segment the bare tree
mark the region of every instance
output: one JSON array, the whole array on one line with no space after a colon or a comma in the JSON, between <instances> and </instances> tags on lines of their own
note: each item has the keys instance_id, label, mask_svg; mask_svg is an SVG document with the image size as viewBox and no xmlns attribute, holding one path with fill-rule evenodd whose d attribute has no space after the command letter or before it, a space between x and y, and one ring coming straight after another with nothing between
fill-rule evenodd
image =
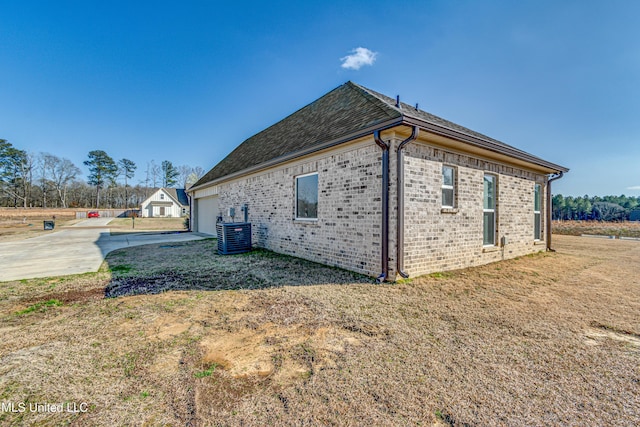
<instances>
[{"instance_id":1,"label":"bare tree","mask_svg":"<svg viewBox=\"0 0 640 427\"><path fill-rule=\"evenodd\" d=\"M49 185L48 179L48 175L50 171L49 162L53 156L47 153L41 153L38 160L38 170L39 174L40 188L42 193L42 197L41 204L43 208L47 208L47 194Z\"/></svg>"},{"instance_id":2,"label":"bare tree","mask_svg":"<svg viewBox=\"0 0 640 427\"><path fill-rule=\"evenodd\" d=\"M80 169L68 159L59 157L46 153L41 156L44 158L45 171L48 172L48 176L56 191L63 208L67 208L67 191L69 186L81 173ZM45 176L42 180L46 180Z\"/></svg>"},{"instance_id":3,"label":"bare tree","mask_svg":"<svg viewBox=\"0 0 640 427\"><path fill-rule=\"evenodd\" d=\"M87 207L91 206L93 194L92 188L84 181L75 180L69 184L68 189L68 195L67 202L70 207Z\"/></svg>"},{"instance_id":4,"label":"bare tree","mask_svg":"<svg viewBox=\"0 0 640 427\"><path fill-rule=\"evenodd\" d=\"M192 172L191 173L185 182L185 186L184 188L186 189L192 186L203 176L205 172L203 168L199 166L197 166L192 168Z\"/></svg>"},{"instance_id":5,"label":"bare tree","mask_svg":"<svg viewBox=\"0 0 640 427\"><path fill-rule=\"evenodd\" d=\"M20 167L21 167L22 184L23 206L26 208L30 199L33 179L33 170L34 170L37 157L34 153L26 153L24 160Z\"/></svg>"},{"instance_id":6,"label":"bare tree","mask_svg":"<svg viewBox=\"0 0 640 427\"><path fill-rule=\"evenodd\" d=\"M160 165L155 164L154 160L152 160L151 163L150 175L151 175L152 188L158 188L157 185L161 179L162 175L162 169Z\"/></svg>"},{"instance_id":7,"label":"bare tree","mask_svg":"<svg viewBox=\"0 0 640 427\"><path fill-rule=\"evenodd\" d=\"M181 165L177 167L178 175L178 184L180 188L186 188L187 182L189 177L193 171L193 168L187 165Z\"/></svg>"}]
</instances>

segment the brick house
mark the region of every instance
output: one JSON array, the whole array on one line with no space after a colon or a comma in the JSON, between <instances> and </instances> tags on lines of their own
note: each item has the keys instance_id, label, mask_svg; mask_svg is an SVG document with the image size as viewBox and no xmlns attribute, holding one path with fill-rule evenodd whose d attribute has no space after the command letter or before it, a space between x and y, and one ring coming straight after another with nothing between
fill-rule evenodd
<instances>
[{"instance_id":1,"label":"brick house","mask_svg":"<svg viewBox=\"0 0 640 427\"><path fill-rule=\"evenodd\" d=\"M255 245L277 252L295 256L388 280L483 264L550 248L550 182L569 170L508 145L351 82L347 82L277 123L246 140L189 189L192 199L192 226L194 231L215 234L216 216L230 222L229 207L237 212L235 221L242 220L241 207L247 205Z\"/></svg>"}]
</instances>

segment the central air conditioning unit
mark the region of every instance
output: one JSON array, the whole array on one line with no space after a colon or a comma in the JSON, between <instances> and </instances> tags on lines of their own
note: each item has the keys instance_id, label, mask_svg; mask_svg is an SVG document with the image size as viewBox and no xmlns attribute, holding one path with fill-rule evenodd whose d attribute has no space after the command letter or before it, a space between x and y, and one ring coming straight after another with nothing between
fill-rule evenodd
<instances>
[{"instance_id":1,"label":"central air conditioning unit","mask_svg":"<svg viewBox=\"0 0 640 427\"><path fill-rule=\"evenodd\" d=\"M220 223L222 222L216 224L218 244L218 253L223 255L244 253L251 250L251 223L244 222L242 223Z\"/></svg>"}]
</instances>

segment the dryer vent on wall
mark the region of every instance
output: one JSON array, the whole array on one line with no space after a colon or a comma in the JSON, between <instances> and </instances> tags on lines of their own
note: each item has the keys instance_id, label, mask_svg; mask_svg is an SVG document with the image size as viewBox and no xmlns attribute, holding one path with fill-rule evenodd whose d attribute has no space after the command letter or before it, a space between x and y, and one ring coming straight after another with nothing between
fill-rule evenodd
<instances>
[{"instance_id":1,"label":"dryer vent on wall","mask_svg":"<svg viewBox=\"0 0 640 427\"><path fill-rule=\"evenodd\" d=\"M247 252L251 250L251 224L243 222L243 223L216 223L218 246L218 253L226 255L229 254L235 254Z\"/></svg>"}]
</instances>

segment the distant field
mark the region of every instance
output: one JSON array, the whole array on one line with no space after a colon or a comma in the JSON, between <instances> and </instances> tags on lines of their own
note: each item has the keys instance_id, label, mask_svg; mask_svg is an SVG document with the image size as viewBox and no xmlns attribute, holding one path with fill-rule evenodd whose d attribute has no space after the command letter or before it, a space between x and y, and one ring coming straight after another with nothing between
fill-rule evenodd
<instances>
[{"instance_id":1,"label":"distant field","mask_svg":"<svg viewBox=\"0 0 640 427\"><path fill-rule=\"evenodd\" d=\"M57 231L64 227L73 225L86 219L75 219L75 212L86 209L24 209L0 208L0 241L19 240ZM184 218L136 218L134 222L131 218L115 218L107 225L113 233L120 233L146 231L185 231ZM51 231L44 231L43 221L55 219L55 229Z\"/></svg>"},{"instance_id":2,"label":"distant field","mask_svg":"<svg viewBox=\"0 0 640 427\"><path fill-rule=\"evenodd\" d=\"M635 221L615 222L583 221L553 221L552 230L554 234L570 235L579 236L583 234L602 235L622 237L635 237L640 238L640 222Z\"/></svg>"},{"instance_id":3,"label":"distant field","mask_svg":"<svg viewBox=\"0 0 640 427\"><path fill-rule=\"evenodd\" d=\"M10 239L12 240L33 237L38 235L53 232L43 230L43 221L55 219L57 228L75 223L75 213L77 209L65 209L19 208L0 208L0 241Z\"/></svg>"},{"instance_id":4,"label":"distant field","mask_svg":"<svg viewBox=\"0 0 640 427\"><path fill-rule=\"evenodd\" d=\"M73 208L67 209L63 209L23 208L0 208L0 226L7 224L20 223L38 220L50 219L54 216L58 219L75 219L75 212L80 209Z\"/></svg>"}]
</instances>

